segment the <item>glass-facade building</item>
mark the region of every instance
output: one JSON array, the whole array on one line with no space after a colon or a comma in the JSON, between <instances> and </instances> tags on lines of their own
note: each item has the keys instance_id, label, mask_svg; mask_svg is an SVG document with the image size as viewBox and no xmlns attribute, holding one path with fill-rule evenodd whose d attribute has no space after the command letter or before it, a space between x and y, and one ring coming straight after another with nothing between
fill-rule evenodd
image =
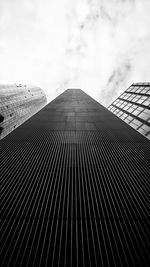
<instances>
[{"instance_id":1,"label":"glass-facade building","mask_svg":"<svg viewBox=\"0 0 150 267\"><path fill-rule=\"evenodd\" d=\"M150 83L133 83L130 87L117 98L108 108L108 109L121 119L123 120L132 127L139 132L149 139L150 139Z\"/></svg>"},{"instance_id":2,"label":"glass-facade building","mask_svg":"<svg viewBox=\"0 0 150 267\"><path fill-rule=\"evenodd\" d=\"M5 136L15 129L24 122L37 112L46 105L47 101L46 95L45 94L41 88L35 86L18 84L13 84L11 85L0 85L0 139L4 138Z\"/></svg>"}]
</instances>

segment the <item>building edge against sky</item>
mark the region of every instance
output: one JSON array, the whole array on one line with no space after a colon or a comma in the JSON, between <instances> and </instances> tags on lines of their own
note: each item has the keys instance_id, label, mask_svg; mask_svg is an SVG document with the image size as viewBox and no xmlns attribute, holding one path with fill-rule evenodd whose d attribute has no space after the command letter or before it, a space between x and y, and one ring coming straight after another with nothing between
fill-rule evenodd
<instances>
[{"instance_id":1,"label":"building edge against sky","mask_svg":"<svg viewBox=\"0 0 150 267\"><path fill-rule=\"evenodd\" d=\"M47 99L45 94L43 90L40 88L36 86L28 85L17 84L14 84L10 85L0 85L0 139L4 138L7 135L14 130L24 122L44 107L47 103Z\"/></svg>"},{"instance_id":2,"label":"building edge against sky","mask_svg":"<svg viewBox=\"0 0 150 267\"><path fill-rule=\"evenodd\" d=\"M150 139L150 82L145 82L147 83L134 83L117 98L112 104L108 106L108 109L121 119L124 121L136 130L149 139Z\"/></svg>"}]
</instances>

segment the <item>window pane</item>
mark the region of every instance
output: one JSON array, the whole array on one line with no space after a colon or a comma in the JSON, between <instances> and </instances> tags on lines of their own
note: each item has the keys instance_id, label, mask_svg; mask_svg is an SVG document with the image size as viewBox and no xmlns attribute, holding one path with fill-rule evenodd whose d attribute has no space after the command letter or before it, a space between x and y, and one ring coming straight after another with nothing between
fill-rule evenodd
<instances>
[{"instance_id":1,"label":"window pane","mask_svg":"<svg viewBox=\"0 0 150 267\"><path fill-rule=\"evenodd\" d=\"M137 109L133 111L132 114L136 115L136 116L141 112L139 111Z\"/></svg>"},{"instance_id":2,"label":"window pane","mask_svg":"<svg viewBox=\"0 0 150 267\"><path fill-rule=\"evenodd\" d=\"M147 98L142 104L146 106L150 106L150 98Z\"/></svg>"},{"instance_id":3,"label":"window pane","mask_svg":"<svg viewBox=\"0 0 150 267\"><path fill-rule=\"evenodd\" d=\"M141 123L139 120L135 119L134 118L133 123L135 123L138 127L142 125L142 121Z\"/></svg>"},{"instance_id":4,"label":"window pane","mask_svg":"<svg viewBox=\"0 0 150 267\"><path fill-rule=\"evenodd\" d=\"M150 127L147 125L142 125L141 128L148 132L150 129Z\"/></svg>"},{"instance_id":5,"label":"window pane","mask_svg":"<svg viewBox=\"0 0 150 267\"><path fill-rule=\"evenodd\" d=\"M143 113L140 114L139 117L144 120L145 120L149 119L150 115L143 112Z\"/></svg>"},{"instance_id":6,"label":"window pane","mask_svg":"<svg viewBox=\"0 0 150 267\"><path fill-rule=\"evenodd\" d=\"M138 127L137 125L132 122L128 124L133 127L135 129L139 128Z\"/></svg>"},{"instance_id":7,"label":"window pane","mask_svg":"<svg viewBox=\"0 0 150 267\"><path fill-rule=\"evenodd\" d=\"M143 134L144 134L145 136L146 132L144 129L140 128L139 127L138 131Z\"/></svg>"},{"instance_id":8,"label":"window pane","mask_svg":"<svg viewBox=\"0 0 150 267\"><path fill-rule=\"evenodd\" d=\"M145 109L142 107L138 107L137 110L141 112L142 111Z\"/></svg>"}]
</instances>

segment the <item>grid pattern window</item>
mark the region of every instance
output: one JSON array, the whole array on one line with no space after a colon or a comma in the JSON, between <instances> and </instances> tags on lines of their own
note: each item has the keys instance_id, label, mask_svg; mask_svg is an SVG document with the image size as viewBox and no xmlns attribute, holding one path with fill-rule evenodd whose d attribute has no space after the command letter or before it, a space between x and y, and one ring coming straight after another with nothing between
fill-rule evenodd
<instances>
[{"instance_id":1,"label":"grid pattern window","mask_svg":"<svg viewBox=\"0 0 150 267\"><path fill-rule=\"evenodd\" d=\"M108 108L110 111L123 120L132 127L139 132L149 139L150 139L150 83L134 83L113 102Z\"/></svg>"},{"instance_id":2,"label":"grid pattern window","mask_svg":"<svg viewBox=\"0 0 150 267\"><path fill-rule=\"evenodd\" d=\"M11 85L0 85L0 111L1 115L5 118L3 120L0 124L0 139L4 138L7 135L32 116L45 106L47 102L46 96L42 89L38 87L30 86L19 84L15 84Z\"/></svg>"}]
</instances>

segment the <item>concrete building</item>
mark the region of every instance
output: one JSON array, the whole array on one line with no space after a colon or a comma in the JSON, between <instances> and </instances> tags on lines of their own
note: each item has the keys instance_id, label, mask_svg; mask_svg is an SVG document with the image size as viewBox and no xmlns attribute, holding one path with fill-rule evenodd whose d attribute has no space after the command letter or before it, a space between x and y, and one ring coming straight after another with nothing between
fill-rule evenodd
<instances>
[{"instance_id":1,"label":"concrete building","mask_svg":"<svg viewBox=\"0 0 150 267\"><path fill-rule=\"evenodd\" d=\"M26 85L16 84L12 84L14 85L0 85L0 118L3 118L2 120L0 119L0 139L4 138L5 136L15 129L25 121L28 119L46 105L47 101L46 96L42 89L38 87Z\"/></svg>"},{"instance_id":2,"label":"concrete building","mask_svg":"<svg viewBox=\"0 0 150 267\"><path fill-rule=\"evenodd\" d=\"M1 266L83 266L148 266L150 261L149 244L150 237L149 224L149 210L150 166L149 162L150 156L150 141L136 131L126 123L86 94L81 90L67 90L40 111L7 136L0 141L1 162Z\"/></svg>"},{"instance_id":3,"label":"concrete building","mask_svg":"<svg viewBox=\"0 0 150 267\"><path fill-rule=\"evenodd\" d=\"M123 120L132 127L149 139L150 139L150 83L134 83L113 102L108 108L108 109L121 119Z\"/></svg>"}]
</instances>

